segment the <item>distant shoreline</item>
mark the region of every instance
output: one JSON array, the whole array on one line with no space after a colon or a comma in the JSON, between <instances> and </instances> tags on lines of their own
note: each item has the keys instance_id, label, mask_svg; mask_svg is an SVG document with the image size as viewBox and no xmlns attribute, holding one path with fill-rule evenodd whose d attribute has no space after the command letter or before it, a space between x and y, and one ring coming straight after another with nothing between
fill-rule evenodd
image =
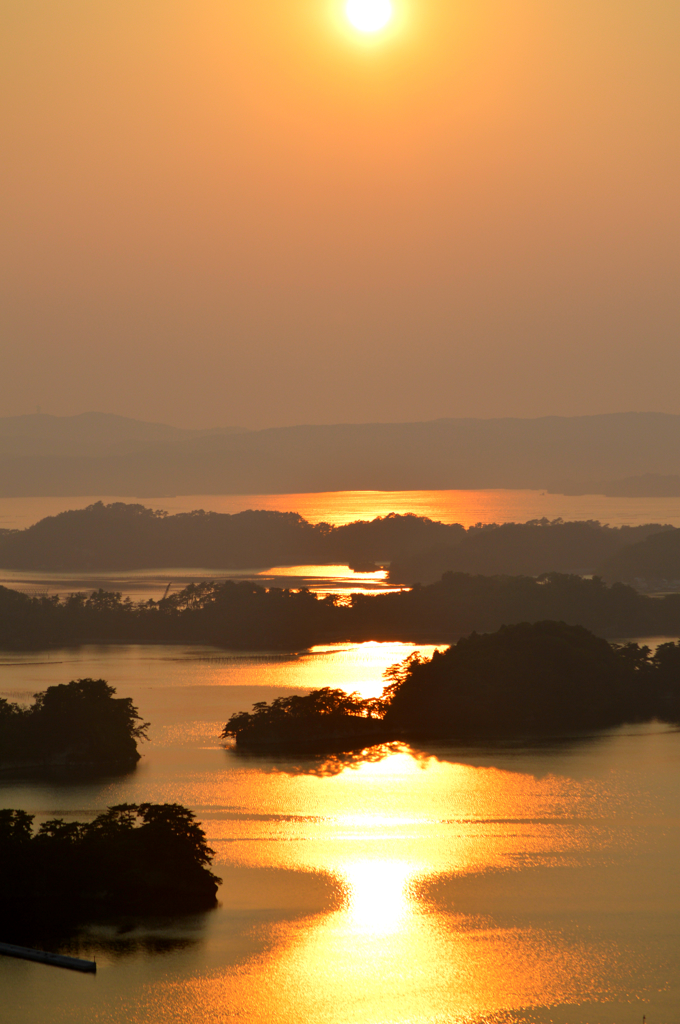
<instances>
[{"instance_id":1,"label":"distant shoreline","mask_svg":"<svg viewBox=\"0 0 680 1024\"><path fill-rule=\"evenodd\" d=\"M325 521L341 525L360 519L370 519L393 512L401 514L410 512L444 522L459 522L466 526L479 522L520 522L536 518L596 519L614 526L661 520L680 527L680 497L606 495L566 486L564 492L542 488L509 488L382 490L352 490L266 493L258 494L192 493L160 497L98 493L86 495L0 497L0 529L24 529L46 517L73 509L84 508L96 501L138 503L174 514L200 509L232 514L249 509L260 509L297 512L311 523Z\"/></svg>"}]
</instances>

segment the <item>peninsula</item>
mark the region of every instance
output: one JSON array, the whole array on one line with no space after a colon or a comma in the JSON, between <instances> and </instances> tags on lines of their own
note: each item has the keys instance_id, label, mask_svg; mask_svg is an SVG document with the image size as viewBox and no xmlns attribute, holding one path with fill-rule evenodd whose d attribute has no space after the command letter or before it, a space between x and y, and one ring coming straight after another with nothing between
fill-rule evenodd
<instances>
[{"instance_id":1,"label":"peninsula","mask_svg":"<svg viewBox=\"0 0 680 1024\"><path fill-rule=\"evenodd\" d=\"M579 735L630 723L651 721L680 722L680 642L662 644L653 656L649 648L636 643L610 644L584 628L554 621L507 625L492 633L467 636L445 651L425 660L416 654L387 672L387 685L380 699L361 700L359 694L327 689L255 705L252 711L232 715L221 734L243 748L350 749L391 740L420 741L434 739L466 743Z\"/></svg>"}]
</instances>

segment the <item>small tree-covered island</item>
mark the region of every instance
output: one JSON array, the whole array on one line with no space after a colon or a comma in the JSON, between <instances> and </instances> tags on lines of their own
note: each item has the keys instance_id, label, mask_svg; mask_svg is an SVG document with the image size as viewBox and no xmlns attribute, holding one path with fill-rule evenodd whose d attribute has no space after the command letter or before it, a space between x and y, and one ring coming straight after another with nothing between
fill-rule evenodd
<instances>
[{"instance_id":1,"label":"small tree-covered island","mask_svg":"<svg viewBox=\"0 0 680 1024\"><path fill-rule=\"evenodd\" d=\"M33 938L58 926L68 931L75 925L128 915L139 916L193 913L215 907L218 879L208 870L213 854L192 812L181 805L144 803L115 805L90 822L48 820L34 833L33 816L19 809L0 809L0 917L15 938ZM117 698L115 689L104 680L86 678L51 687L35 696L34 704L26 708L0 699L0 766L11 773L26 769L52 772L56 769L106 773L133 768L139 759L137 740L145 737L147 728L130 698Z\"/></svg>"},{"instance_id":2,"label":"small tree-covered island","mask_svg":"<svg viewBox=\"0 0 680 1024\"><path fill-rule=\"evenodd\" d=\"M0 770L74 768L85 770L124 770L133 768L140 758L136 741L145 738L149 724L143 722L131 698L117 698L115 689L102 679L85 678L54 686L34 695L34 703L27 707L0 698Z\"/></svg>"},{"instance_id":3,"label":"small tree-covered island","mask_svg":"<svg viewBox=\"0 0 680 1024\"><path fill-rule=\"evenodd\" d=\"M214 854L192 812L181 805L144 803L114 805L91 822L48 820L33 832L33 816L20 809L0 809L0 910L5 936L15 940L35 936L58 925L66 927L130 915L171 915L200 912L215 907L219 879L208 868Z\"/></svg>"},{"instance_id":4,"label":"small tree-covered island","mask_svg":"<svg viewBox=\"0 0 680 1024\"><path fill-rule=\"evenodd\" d=\"M460 742L565 736L600 730L628 723L656 720L672 723L680 722L680 643L664 643L654 652L636 643L612 644L581 627L553 621L504 626L494 633L470 635L427 661L416 655L387 671L388 683L381 698L364 700L357 695L328 689L254 705L253 711L233 715L223 730L223 738L233 738L239 748L295 747L347 749L380 741L441 739Z\"/></svg>"}]
</instances>

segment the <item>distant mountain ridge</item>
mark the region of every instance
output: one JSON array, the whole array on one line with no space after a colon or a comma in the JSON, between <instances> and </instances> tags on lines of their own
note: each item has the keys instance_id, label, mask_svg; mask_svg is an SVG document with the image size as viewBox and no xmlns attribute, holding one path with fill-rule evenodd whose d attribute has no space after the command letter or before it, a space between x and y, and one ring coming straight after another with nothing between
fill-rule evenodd
<instances>
[{"instance_id":1,"label":"distant mountain ridge","mask_svg":"<svg viewBox=\"0 0 680 1024\"><path fill-rule=\"evenodd\" d=\"M667 478L680 475L680 416L657 413L627 413L532 419L447 419L410 423L309 425L241 431L235 429L189 430L92 413L79 417L17 417L0 420L0 497L106 495L157 497L178 494L244 494L330 491L511 488L545 489L558 493L585 493L582 482L600 492L626 478L642 478L649 494L651 477ZM668 478L658 485L668 489Z\"/></svg>"},{"instance_id":2,"label":"distant mountain ridge","mask_svg":"<svg viewBox=\"0 0 680 1024\"><path fill-rule=\"evenodd\" d=\"M93 458L129 454L162 446L176 446L183 441L220 432L227 434L239 428L218 428L203 430L191 430L99 412L89 412L73 416L62 417L41 413L12 417L0 417L0 459L57 457L62 458L84 457Z\"/></svg>"}]
</instances>

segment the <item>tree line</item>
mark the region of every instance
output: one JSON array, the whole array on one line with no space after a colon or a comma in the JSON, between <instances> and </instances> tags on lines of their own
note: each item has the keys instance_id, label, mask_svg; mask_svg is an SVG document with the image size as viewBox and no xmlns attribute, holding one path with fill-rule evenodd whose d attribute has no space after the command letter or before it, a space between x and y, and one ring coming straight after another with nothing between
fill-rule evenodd
<instances>
[{"instance_id":1,"label":"tree line","mask_svg":"<svg viewBox=\"0 0 680 1024\"><path fill-rule=\"evenodd\" d=\"M321 643L365 640L448 643L475 630L487 632L513 622L553 619L584 626L603 637L680 635L680 593L651 598L620 582L609 586L602 579L552 573L536 578L521 576L487 576L448 572L436 583L402 592L319 596L305 590L286 590L230 581L194 584L161 600L135 603L109 591L73 594L66 597L29 595L0 587L0 649L33 649L94 642L203 643L235 649L304 649Z\"/></svg>"}]
</instances>

